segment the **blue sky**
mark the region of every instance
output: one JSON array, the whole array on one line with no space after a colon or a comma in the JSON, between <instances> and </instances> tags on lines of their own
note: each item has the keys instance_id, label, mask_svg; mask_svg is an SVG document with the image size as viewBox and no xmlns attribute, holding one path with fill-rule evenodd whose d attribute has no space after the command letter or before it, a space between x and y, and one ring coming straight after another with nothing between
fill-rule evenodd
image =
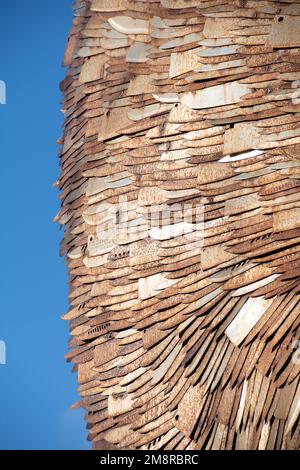
<instances>
[{"instance_id":1,"label":"blue sky","mask_svg":"<svg viewBox=\"0 0 300 470\"><path fill-rule=\"evenodd\" d=\"M59 208L56 191L51 187L58 174L58 165L56 139L61 135L62 117L60 110L59 81L64 77L61 62L68 30L72 19L72 0L13 0L0 3L0 79L5 81L7 89L7 105L0 105L0 143L2 174L0 189L1 193L1 250L2 254L1 287L0 339L5 341L7 349L7 365L0 365L0 449L82 449L91 447L87 442L82 410L70 411L69 406L77 400L75 374L71 374L71 366L65 363L64 355L67 351L67 324L59 318L67 309L67 281L64 263L58 256L61 233L58 226L51 221Z\"/></svg>"}]
</instances>

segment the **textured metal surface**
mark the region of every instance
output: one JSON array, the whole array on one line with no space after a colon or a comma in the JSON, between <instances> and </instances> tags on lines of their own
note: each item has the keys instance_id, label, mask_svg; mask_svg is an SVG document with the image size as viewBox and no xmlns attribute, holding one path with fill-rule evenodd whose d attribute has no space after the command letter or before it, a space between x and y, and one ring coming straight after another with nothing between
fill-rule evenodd
<instances>
[{"instance_id":1,"label":"textured metal surface","mask_svg":"<svg viewBox=\"0 0 300 470\"><path fill-rule=\"evenodd\" d=\"M95 449L299 449L300 396L299 373L300 201L300 114L298 84L300 77L300 2L199 0L136 1L132 0L77 0L64 59L68 74L61 85L65 123L61 146L61 174L58 181L62 207L55 220L66 226L60 252L65 255L70 278L70 311L63 317L69 321L71 336L68 358L78 373L80 401L76 406L85 407L89 436Z\"/></svg>"}]
</instances>

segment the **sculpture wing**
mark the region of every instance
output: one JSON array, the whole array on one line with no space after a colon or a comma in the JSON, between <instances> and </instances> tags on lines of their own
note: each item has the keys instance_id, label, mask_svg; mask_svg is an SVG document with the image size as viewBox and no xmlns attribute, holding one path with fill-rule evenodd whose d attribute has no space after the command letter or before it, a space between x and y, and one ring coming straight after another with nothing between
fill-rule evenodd
<instances>
[{"instance_id":1,"label":"sculpture wing","mask_svg":"<svg viewBox=\"0 0 300 470\"><path fill-rule=\"evenodd\" d=\"M65 124L62 142L60 187L62 208L55 220L66 226L61 251L66 256L70 279L70 311L63 317L69 321L71 338L68 357L78 371L81 399L78 405L85 408L90 439L95 449L299 449L299 412L300 408L299 355L300 192L300 117L296 83L299 78L300 10L296 2L213 1L175 0L88 0L75 3L75 16L64 59L69 72L62 84Z\"/></svg>"}]
</instances>

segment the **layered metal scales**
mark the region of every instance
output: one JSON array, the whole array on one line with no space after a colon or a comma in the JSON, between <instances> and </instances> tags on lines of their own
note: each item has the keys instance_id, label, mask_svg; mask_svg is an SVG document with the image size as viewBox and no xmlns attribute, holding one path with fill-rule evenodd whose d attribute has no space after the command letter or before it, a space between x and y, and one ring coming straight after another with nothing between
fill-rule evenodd
<instances>
[{"instance_id":1,"label":"layered metal scales","mask_svg":"<svg viewBox=\"0 0 300 470\"><path fill-rule=\"evenodd\" d=\"M60 153L61 171L59 181L61 208L56 220L65 227L60 253L66 257L70 287L70 310L63 316L69 323L71 338L67 357L78 373L80 405L86 410L87 434L95 449L299 449L300 371L300 244L300 1L152 0L80 0L76 2L64 60L68 73L61 85L65 121Z\"/></svg>"}]
</instances>

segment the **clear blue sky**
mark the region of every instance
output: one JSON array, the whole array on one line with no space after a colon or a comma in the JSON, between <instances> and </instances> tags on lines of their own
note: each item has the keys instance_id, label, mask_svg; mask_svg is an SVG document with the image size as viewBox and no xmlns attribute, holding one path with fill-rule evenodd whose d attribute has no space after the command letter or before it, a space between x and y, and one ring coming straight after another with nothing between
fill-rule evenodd
<instances>
[{"instance_id":1,"label":"clear blue sky","mask_svg":"<svg viewBox=\"0 0 300 470\"><path fill-rule=\"evenodd\" d=\"M61 62L68 30L72 19L72 0L16 0L1 2L0 15L0 79L7 83L7 105L0 105L0 143L2 174L0 189L1 193L1 292L0 337L7 344L7 366L0 365L0 449L82 449L91 447L87 442L82 410L70 411L69 406L77 400L75 374L71 374L71 366L65 363L64 355L67 351L67 325L59 317L67 310L67 281L64 263L58 256L61 233L52 220L59 208L57 193L51 186L58 176L58 165L56 139L61 135L62 117L60 110L59 81L64 77Z\"/></svg>"}]
</instances>

